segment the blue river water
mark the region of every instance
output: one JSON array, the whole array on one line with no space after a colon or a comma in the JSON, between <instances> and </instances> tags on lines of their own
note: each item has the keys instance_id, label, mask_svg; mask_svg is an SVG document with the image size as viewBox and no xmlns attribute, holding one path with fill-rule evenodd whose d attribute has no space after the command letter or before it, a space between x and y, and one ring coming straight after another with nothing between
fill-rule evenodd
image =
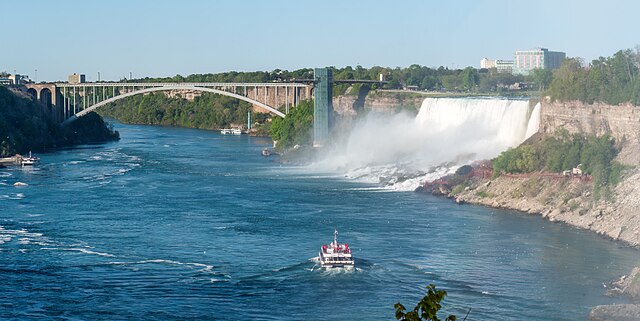
<instances>
[{"instance_id":1,"label":"blue river water","mask_svg":"<svg viewBox=\"0 0 640 321\"><path fill-rule=\"evenodd\" d=\"M116 124L122 138L119 142L65 149L41 155L41 164L34 169L14 168L0 169L0 320L114 320L137 319L170 320L393 320L396 301L413 308L430 282L449 292L444 303L447 312L456 314L461 320L470 308L469 320L584 320L593 305L622 301L604 296L602 284L616 278L640 263L639 253L592 233L545 221L538 216L481 207L457 205L448 200L411 192L390 192L334 175L319 175L260 156L260 151L271 143L268 139L243 136L224 136L211 131ZM353 272L319 270L310 259L316 256L321 245L331 242L334 227L340 231L339 241L349 243L358 262ZM18 180L29 186L13 186Z\"/></svg>"}]
</instances>

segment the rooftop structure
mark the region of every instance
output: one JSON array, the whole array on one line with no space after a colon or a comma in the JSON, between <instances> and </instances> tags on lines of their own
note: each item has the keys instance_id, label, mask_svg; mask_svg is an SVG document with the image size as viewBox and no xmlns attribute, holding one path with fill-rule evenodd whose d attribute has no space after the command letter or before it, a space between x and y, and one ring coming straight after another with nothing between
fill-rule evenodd
<instances>
[{"instance_id":1,"label":"rooftop structure","mask_svg":"<svg viewBox=\"0 0 640 321\"><path fill-rule=\"evenodd\" d=\"M0 84L5 85L20 85L24 84L29 83L31 82L28 77L29 76L16 74L12 74L5 77L0 77Z\"/></svg>"},{"instance_id":2,"label":"rooftop structure","mask_svg":"<svg viewBox=\"0 0 640 321\"><path fill-rule=\"evenodd\" d=\"M79 74L73 73L73 74L68 76L68 83L70 84L74 84L85 83L86 81L85 75L83 74Z\"/></svg>"}]
</instances>

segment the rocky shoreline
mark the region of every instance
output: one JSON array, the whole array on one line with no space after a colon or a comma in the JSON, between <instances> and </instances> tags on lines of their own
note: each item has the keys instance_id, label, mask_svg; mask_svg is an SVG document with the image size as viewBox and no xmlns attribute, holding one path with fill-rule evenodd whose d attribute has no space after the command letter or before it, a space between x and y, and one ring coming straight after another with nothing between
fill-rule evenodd
<instances>
[{"instance_id":1,"label":"rocky shoreline","mask_svg":"<svg viewBox=\"0 0 640 321\"><path fill-rule=\"evenodd\" d=\"M547 220L554 222L563 222L571 226L592 231L630 246L640 248L640 201L637 197L640 193L640 170L632 170L621 183L616 186L610 199L606 200L595 201L591 193L592 187L591 182L568 178L556 179L535 175L525 178L501 176L492 180L471 180L462 192L447 194L458 203L467 203L514 210L540 215Z\"/></svg>"},{"instance_id":2,"label":"rocky shoreline","mask_svg":"<svg viewBox=\"0 0 640 321\"><path fill-rule=\"evenodd\" d=\"M635 321L640 320L640 267L635 267L629 275L622 276L619 280L613 282L608 285L606 295L611 296L624 296L630 299L632 303L628 304L624 304L602 305L594 307L591 311L588 318L591 321L606 321L610 320L623 321Z\"/></svg>"}]
</instances>

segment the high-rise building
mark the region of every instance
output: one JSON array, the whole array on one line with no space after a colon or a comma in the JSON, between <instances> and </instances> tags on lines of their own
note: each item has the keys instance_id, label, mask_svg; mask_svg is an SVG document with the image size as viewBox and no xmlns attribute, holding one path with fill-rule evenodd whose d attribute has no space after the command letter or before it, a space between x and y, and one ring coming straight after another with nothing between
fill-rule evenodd
<instances>
[{"instance_id":1,"label":"high-rise building","mask_svg":"<svg viewBox=\"0 0 640 321\"><path fill-rule=\"evenodd\" d=\"M513 73L527 75L534 69L550 69L550 70L559 68L566 57L566 53L562 52L550 51L545 48L534 48L536 49L521 51L516 51L514 57L515 59L513 69Z\"/></svg>"}]
</instances>

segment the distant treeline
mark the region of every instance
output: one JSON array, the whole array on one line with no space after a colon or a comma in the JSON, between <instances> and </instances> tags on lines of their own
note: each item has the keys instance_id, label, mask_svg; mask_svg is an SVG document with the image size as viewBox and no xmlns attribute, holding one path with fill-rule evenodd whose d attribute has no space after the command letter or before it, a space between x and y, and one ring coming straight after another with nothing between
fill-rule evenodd
<instances>
[{"instance_id":1,"label":"distant treeline","mask_svg":"<svg viewBox=\"0 0 640 321\"><path fill-rule=\"evenodd\" d=\"M247 112L251 110L251 104L230 97L214 94L204 93L200 96L196 97L192 101L179 97L170 98L161 93L153 93L145 95L139 95L117 101L100 109L100 114L115 118L122 122L140 124L172 126L207 129L217 129L229 127L233 124L238 125L243 125L247 123ZM269 115L258 113L253 113L252 120L262 122Z\"/></svg>"},{"instance_id":2,"label":"distant treeline","mask_svg":"<svg viewBox=\"0 0 640 321\"><path fill-rule=\"evenodd\" d=\"M55 147L92 142L99 142L119 139L119 133L103 122L102 118L94 113L90 113L76 121L67 127L63 127L42 113L40 104L29 96L16 94L4 86L0 86L0 157L10 156L19 153L23 154L32 151L36 152Z\"/></svg>"},{"instance_id":3,"label":"distant treeline","mask_svg":"<svg viewBox=\"0 0 640 321\"><path fill-rule=\"evenodd\" d=\"M628 49L619 51L610 57L601 57L586 65L579 59L574 58L566 59L560 69L554 71L553 80L547 94L554 100L565 101L577 100L588 103L601 102L615 105L629 102L635 105L640 105L640 47L634 50Z\"/></svg>"},{"instance_id":4,"label":"distant treeline","mask_svg":"<svg viewBox=\"0 0 640 321\"><path fill-rule=\"evenodd\" d=\"M382 89L400 89L411 86L419 90L470 92L483 92L492 93L508 91L508 87L516 83L530 82L536 83L538 87L545 87L551 79L532 76L513 75L509 73L499 72L494 68L490 69L478 69L471 67L460 69L451 69L444 67L432 68L415 64L405 68L392 68L375 66L370 68L363 68L362 66L338 68L333 67L333 75L335 80L350 80L354 79L367 80L378 80L381 73L387 82ZM313 69L305 68L292 71L277 69L272 71L256 72L229 72L213 74L196 74L185 76L177 75L173 77L132 79L136 82L277 82L290 81L313 78ZM335 84L334 95L344 94L349 84Z\"/></svg>"}]
</instances>

